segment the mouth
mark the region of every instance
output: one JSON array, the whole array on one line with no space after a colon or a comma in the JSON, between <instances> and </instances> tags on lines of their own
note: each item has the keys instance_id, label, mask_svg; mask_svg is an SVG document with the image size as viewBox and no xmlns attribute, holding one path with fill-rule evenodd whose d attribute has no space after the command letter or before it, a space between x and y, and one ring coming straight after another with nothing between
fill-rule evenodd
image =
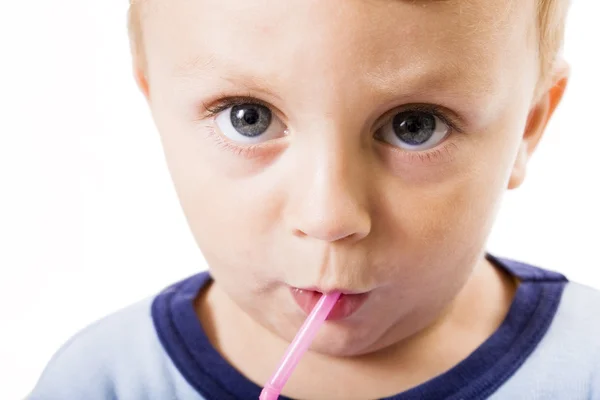
<instances>
[{"instance_id":1,"label":"mouth","mask_svg":"<svg viewBox=\"0 0 600 400\"><path fill-rule=\"evenodd\" d=\"M331 312L327 318L327 320L342 320L348 318L359 310L359 309L364 303L367 300L369 293L347 293L341 290L342 294L334 306ZM312 310L322 295L322 291L311 289L302 289L291 287L291 293L298 306L308 315Z\"/></svg>"}]
</instances>

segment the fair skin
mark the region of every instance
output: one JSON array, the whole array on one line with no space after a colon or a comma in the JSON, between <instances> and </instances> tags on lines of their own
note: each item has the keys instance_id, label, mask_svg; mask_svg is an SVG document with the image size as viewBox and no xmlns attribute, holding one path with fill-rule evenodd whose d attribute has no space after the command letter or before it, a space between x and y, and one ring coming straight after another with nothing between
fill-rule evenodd
<instances>
[{"instance_id":1,"label":"fair skin","mask_svg":"<svg viewBox=\"0 0 600 400\"><path fill-rule=\"evenodd\" d=\"M538 76L534 1L459 0L455 1L350 0L328 1L152 0L145 6L143 27L145 65L135 65L138 82L149 101L179 198L196 240L210 266L214 282L197 300L198 315L213 344L232 365L257 384L264 384L306 316L290 296L290 286L369 293L368 299L354 315L325 325L283 392L287 396L306 399L360 399L390 396L431 379L463 360L499 327L510 305L517 283L484 260L485 243L505 189L517 188L524 179L526 165L564 91L567 74L560 71L539 97L535 95ZM243 97L240 106L256 100L265 105L248 107L272 115L265 128L250 139L233 127L229 105L213 110L221 101ZM424 125L435 121L435 133L402 129L410 115Z\"/></svg>"}]
</instances>

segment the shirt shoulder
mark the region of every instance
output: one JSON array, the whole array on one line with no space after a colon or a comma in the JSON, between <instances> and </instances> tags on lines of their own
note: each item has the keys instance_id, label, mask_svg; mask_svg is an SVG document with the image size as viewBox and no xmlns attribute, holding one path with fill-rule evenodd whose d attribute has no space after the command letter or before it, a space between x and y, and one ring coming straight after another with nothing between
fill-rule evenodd
<instances>
[{"instance_id":1,"label":"shirt shoulder","mask_svg":"<svg viewBox=\"0 0 600 400\"><path fill-rule=\"evenodd\" d=\"M71 338L53 357L43 372L34 389L26 399L31 400L58 400L81 399L93 400L184 399L203 400L200 396L190 391L164 352L156 334L151 317L151 307L153 298L148 298L102 319L84 329Z\"/></svg>"},{"instance_id":2,"label":"shirt shoulder","mask_svg":"<svg viewBox=\"0 0 600 400\"><path fill-rule=\"evenodd\" d=\"M569 282L565 286L560 303L549 329L535 350L519 369L497 393L499 399L515 396L524 396L529 399L554 399L563 398L600 400L600 291L577 283Z\"/></svg>"},{"instance_id":3,"label":"shirt shoulder","mask_svg":"<svg viewBox=\"0 0 600 400\"><path fill-rule=\"evenodd\" d=\"M556 323L561 326L566 331L577 337L578 340L582 340L586 343L600 351L600 291L578 283L571 282L566 286L561 304L557 312L557 316Z\"/></svg>"},{"instance_id":4,"label":"shirt shoulder","mask_svg":"<svg viewBox=\"0 0 600 400\"><path fill-rule=\"evenodd\" d=\"M540 348L551 354L560 355L562 359L572 358L577 360L577 364L583 367L587 367L593 370L600 366L600 291L578 283L569 282L565 287L558 309L546 337L540 344Z\"/></svg>"}]
</instances>

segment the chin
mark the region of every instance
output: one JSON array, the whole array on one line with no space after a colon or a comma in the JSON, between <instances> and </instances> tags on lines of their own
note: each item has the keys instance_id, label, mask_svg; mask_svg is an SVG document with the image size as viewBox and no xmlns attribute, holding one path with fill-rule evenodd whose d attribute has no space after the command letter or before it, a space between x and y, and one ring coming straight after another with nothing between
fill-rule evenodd
<instances>
[{"instance_id":1,"label":"chin","mask_svg":"<svg viewBox=\"0 0 600 400\"><path fill-rule=\"evenodd\" d=\"M345 324L334 322L328 322L321 330L310 347L310 350L317 353L334 357L352 357L364 355L378 350L382 347L379 343L381 338L376 335L373 329L362 329Z\"/></svg>"}]
</instances>

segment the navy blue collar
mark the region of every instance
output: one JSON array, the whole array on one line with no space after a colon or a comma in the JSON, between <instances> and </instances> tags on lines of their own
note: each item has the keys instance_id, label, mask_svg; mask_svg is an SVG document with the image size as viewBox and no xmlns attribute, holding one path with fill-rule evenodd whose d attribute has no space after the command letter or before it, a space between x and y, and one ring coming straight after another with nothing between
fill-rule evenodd
<instances>
[{"instance_id":1,"label":"navy blue collar","mask_svg":"<svg viewBox=\"0 0 600 400\"><path fill-rule=\"evenodd\" d=\"M448 371L414 388L383 400L452 399L486 399L511 377L534 350L546 333L555 314L567 279L560 274L511 260L501 259L488 255L487 259L521 281L505 320L494 334L465 359ZM152 319L163 347L180 372L191 385L208 400L257 400L262 389L242 375L221 356L209 341L197 317L193 304L199 292L210 280L210 276L206 271L186 279L166 289L155 298L152 307ZM292 400L280 396L281 400Z\"/></svg>"}]
</instances>

